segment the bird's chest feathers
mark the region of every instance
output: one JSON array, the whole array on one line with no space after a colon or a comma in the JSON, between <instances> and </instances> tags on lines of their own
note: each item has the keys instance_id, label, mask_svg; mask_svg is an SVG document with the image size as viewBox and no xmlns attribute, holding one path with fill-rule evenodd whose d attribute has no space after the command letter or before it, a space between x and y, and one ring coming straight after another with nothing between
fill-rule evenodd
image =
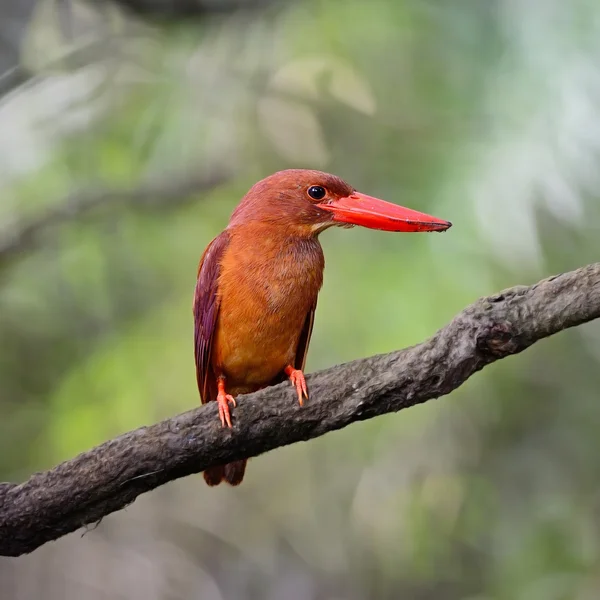
<instances>
[{"instance_id":1,"label":"bird's chest feathers","mask_svg":"<svg viewBox=\"0 0 600 600\"><path fill-rule=\"evenodd\" d=\"M323 280L324 259L318 240L311 239L294 241L255 237L252 243L234 239L222 265L219 289L221 304L219 319L219 363L236 379L249 381L268 380L294 359L299 337L304 325L307 315L314 305Z\"/></svg>"},{"instance_id":2,"label":"bird's chest feathers","mask_svg":"<svg viewBox=\"0 0 600 600\"><path fill-rule=\"evenodd\" d=\"M228 275L223 280L223 288L231 291L234 286L237 290L235 294L241 302L249 303L257 310L256 318L270 314L276 314L283 317L302 310L306 311L313 303L322 285L324 262L322 250L316 239L283 240L270 238L259 239L250 244L242 244L243 251L236 253L235 265L223 271Z\"/></svg>"},{"instance_id":3,"label":"bird's chest feathers","mask_svg":"<svg viewBox=\"0 0 600 600\"><path fill-rule=\"evenodd\" d=\"M291 252L276 259L275 264L277 268L273 269L264 269L265 276L255 282L250 293L256 295L257 299L264 302L264 309L270 313L301 311L311 304L311 299L320 288L322 276L322 269L318 272L314 271L319 266L314 264L303 254L296 256Z\"/></svg>"}]
</instances>

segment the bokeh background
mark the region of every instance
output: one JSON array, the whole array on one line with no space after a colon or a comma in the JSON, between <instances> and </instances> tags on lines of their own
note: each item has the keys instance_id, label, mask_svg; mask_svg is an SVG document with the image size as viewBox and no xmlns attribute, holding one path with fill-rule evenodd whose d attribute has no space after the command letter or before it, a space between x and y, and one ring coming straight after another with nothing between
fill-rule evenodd
<instances>
[{"instance_id":1,"label":"bokeh background","mask_svg":"<svg viewBox=\"0 0 600 600\"><path fill-rule=\"evenodd\" d=\"M455 227L444 235L396 235L357 229L328 231L322 237L327 263L307 371L420 342L480 296L598 260L600 243L600 4L591 0L305 0L270 2L223 0L2 0L0 8L0 480L18 481L122 432L189 409L198 403L193 364L191 303L198 260L205 246L225 225L234 206L253 182L281 168L308 167L335 172L364 192L452 220ZM201 476L188 477L142 497L124 511L18 559L0 559L1 600L355 600L369 598L423 600L591 600L600 597L600 323L592 323L541 342L526 353L490 366L448 397L252 459L242 487L207 489Z\"/></svg>"}]
</instances>

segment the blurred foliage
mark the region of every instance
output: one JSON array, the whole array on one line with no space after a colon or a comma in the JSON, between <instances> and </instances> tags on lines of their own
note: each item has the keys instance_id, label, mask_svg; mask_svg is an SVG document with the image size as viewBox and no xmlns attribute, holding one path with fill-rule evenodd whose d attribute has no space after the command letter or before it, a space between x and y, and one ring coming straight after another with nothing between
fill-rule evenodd
<instances>
[{"instance_id":1,"label":"blurred foliage","mask_svg":"<svg viewBox=\"0 0 600 600\"><path fill-rule=\"evenodd\" d=\"M199 19L144 22L108 4L42 0L24 3L15 69L26 75L0 98L0 248L14 239L25 223L89 190L109 190L117 199L68 221L42 228L33 243L0 262L0 478L19 480L119 433L197 405L193 366L191 302L198 258L250 185L275 170L292 167L320 168L341 175L362 191L452 220L455 226L445 235L399 236L364 230L329 231L322 236L327 265L308 362L308 371L421 342L476 297L596 261L600 227L598 151L600 144L600 6L590 0L525 2L458 0L305 0ZM589 600L600 595L600 436L600 325L593 323L542 342L526 353L494 364L447 398L253 459L240 489L207 489L200 477L188 478L145 496L82 537L78 533L20 559L0 561L1 596L11 600L103 598L432 599ZM170 196L143 206L126 201L128 191L225 168L232 174L223 184L175 202Z\"/></svg>"}]
</instances>

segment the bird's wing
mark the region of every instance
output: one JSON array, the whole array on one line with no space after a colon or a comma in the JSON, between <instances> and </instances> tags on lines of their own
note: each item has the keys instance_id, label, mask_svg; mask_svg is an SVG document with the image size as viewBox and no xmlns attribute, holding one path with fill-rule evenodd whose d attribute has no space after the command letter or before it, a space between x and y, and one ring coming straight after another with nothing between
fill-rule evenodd
<instances>
[{"instance_id":1,"label":"bird's wing","mask_svg":"<svg viewBox=\"0 0 600 600\"><path fill-rule=\"evenodd\" d=\"M196 375L199 392L203 403L216 399L216 386L215 376L210 367L211 353L219 310L220 301L218 293L218 281L220 273L220 265L223 254L229 243L229 235L225 230L209 244L201 258L199 265L193 305L194 324Z\"/></svg>"},{"instance_id":2,"label":"bird's wing","mask_svg":"<svg viewBox=\"0 0 600 600\"><path fill-rule=\"evenodd\" d=\"M312 332L316 308L316 299L313 305L307 314L299 339L296 354L294 368L303 371L305 364Z\"/></svg>"}]
</instances>

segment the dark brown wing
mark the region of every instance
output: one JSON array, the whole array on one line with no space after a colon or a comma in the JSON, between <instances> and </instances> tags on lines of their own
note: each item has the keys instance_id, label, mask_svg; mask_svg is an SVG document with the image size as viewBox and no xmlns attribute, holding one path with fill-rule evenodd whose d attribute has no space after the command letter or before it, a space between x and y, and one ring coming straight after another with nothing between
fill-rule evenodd
<instances>
[{"instance_id":1,"label":"dark brown wing","mask_svg":"<svg viewBox=\"0 0 600 600\"><path fill-rule=\"evenodd\" d=\"M299 340L296 353L294 368L304 371L308 349L312 333L316 307L316 300L306 317L302 331Z\"/></svg>"},{"instance_id":2,"label":"dark brown wing","mask_svg":"<svg viewBox=\"0 0 600 600\"><path fill-rule=\"evenodd\" d=\"M295 369L304 370L309 345L312 332L316 308L316 299L315 302L307 314L305 320L299 339L293 366ZM282 370L268 385L275 385L284 381L288 380L288 376Z\"/></svg>"},{"instance_id":3,"label":"dark brown wing","mask_svg":"<svg viewBox=\"0 0 600 600\"><path fill-rule=\"evenodd\" d=\"M196 372L197 381L202 403L216 399L216 383L215 376L211 369L210 364L212 346L219 310L218 281L220 273L220 265L223 254L229 243L229 235L225 230L209 244L200 260L193 304Z\"/></svg>"}]
</instances>

